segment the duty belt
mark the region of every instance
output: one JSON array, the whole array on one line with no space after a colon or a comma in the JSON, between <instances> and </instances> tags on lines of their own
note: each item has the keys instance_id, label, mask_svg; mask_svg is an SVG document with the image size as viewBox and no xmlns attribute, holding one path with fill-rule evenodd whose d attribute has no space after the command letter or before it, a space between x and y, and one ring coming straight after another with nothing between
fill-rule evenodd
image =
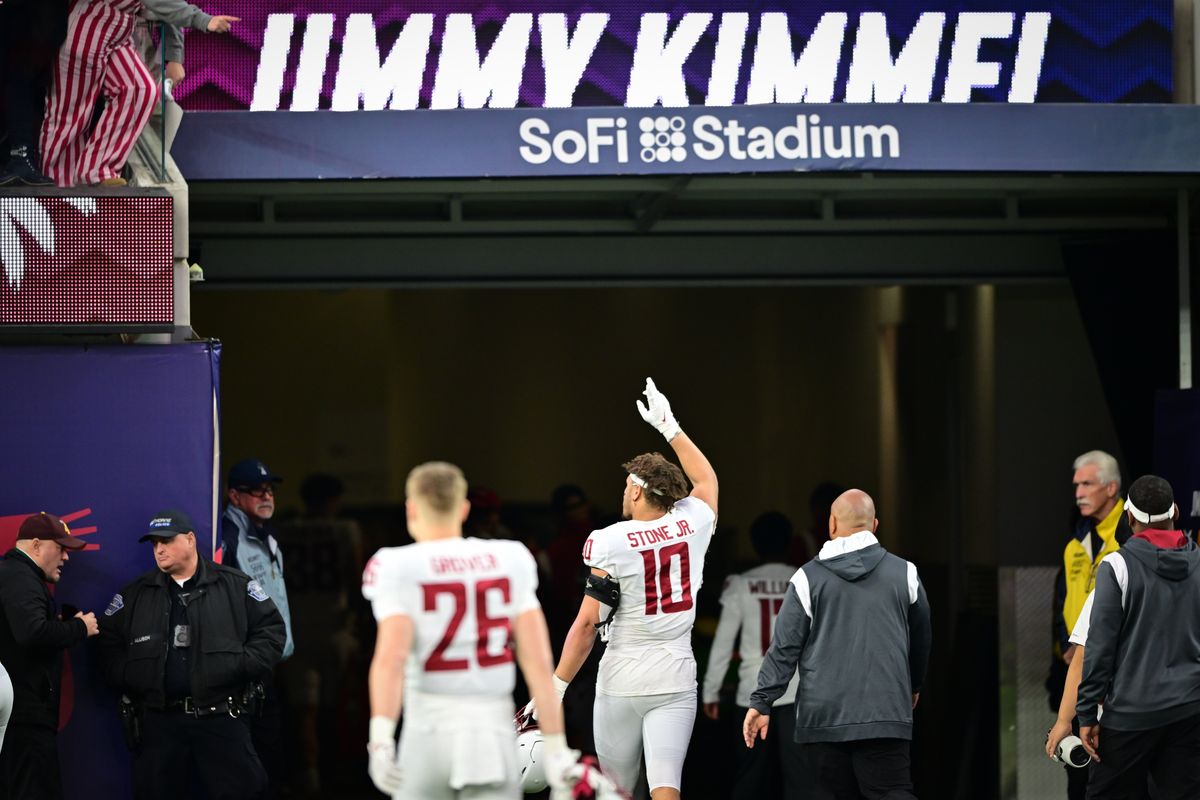
<instances>
[{"instance_id":1,"label":"duty belt","mask_svg":"<svg viewBox=\"0 0 1200 800\"><path fill-rule=\"evenodd\" d=\"M197 717L202 717L221 714L228 714L236 719L240 714L240 710L231 705L227 700L211 705L196 705L191 697L187 697L182 700L169 703L165 706L164 711L179 711Z\"/></svg>"}]
</instances>

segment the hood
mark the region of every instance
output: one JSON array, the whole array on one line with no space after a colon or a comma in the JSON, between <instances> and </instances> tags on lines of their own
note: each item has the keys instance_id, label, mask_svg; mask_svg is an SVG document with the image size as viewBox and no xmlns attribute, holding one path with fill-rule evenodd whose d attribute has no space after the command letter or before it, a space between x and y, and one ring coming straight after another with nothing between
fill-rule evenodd
<instances>
[{"instance_id":1,"label":"hood","mask_svg":"<svg viewBox=\"0 0 1200 800\"><path fill-rule=\"evenodd\" d=\"M1138 534L1132 537L1120 551L1124 555L1135 559L1155 572L1159 576L1170 581L1181 581L1188 577L1200 567L1200 549L1179 532L1155 531L1150 535Z\"/></svg>"},{"instance_id":2,"label":"hood","mask_svg":"<svg viewBox=\"0 0 1200 800\"><path fill-rule=\"evenodd\" d=\"M876 543L869 546L825 559L818 558L815 563L829 570L843 580L856 581L871 573L885 556L886 552L882 546Z\"/></svg>"}]
</instances>

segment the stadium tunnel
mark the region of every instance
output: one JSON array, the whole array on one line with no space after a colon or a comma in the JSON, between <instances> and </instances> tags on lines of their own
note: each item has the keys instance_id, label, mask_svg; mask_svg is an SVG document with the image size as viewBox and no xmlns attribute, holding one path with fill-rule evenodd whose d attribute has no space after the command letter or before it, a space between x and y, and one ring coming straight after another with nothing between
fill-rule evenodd
<instances>
[{"instance_id":1,"label":"stadium tunnel","mask_svg":"<svg viewBox=\"0 0 1200 800\"><path fill-rule=\"evenodd\" d=\"M414 462L436 457L454 461L510 502L537 504L561 481L578 482L600 508L617 506L623 459L658 445L641 430L631 404L645 375L652 375L674 400L680 419L709 455L722 478L722 527L706 572L701 613L714 618L720 579L752 557L746 530L756 513L777 507L805 528L809 491L822 479L863 487L878 499L882 542L918 563L936 613L936 652L914 760L919 789L944 797L995 796L999 766L997 685L997 573L1005 565L1054 564L1071 524L1070 462L1085 449L1102 448L1118 454L1127 480L1152 469L1156 390L1176 388L1192 342L1180 318L1188 303L1193 177L889 174L637 178L313 183L198 183L191 190L192 253L207 275L192 295L192 326L223 341L222 438L225 452L268 454L273 468L290 477L321 469L346 479L349 504L365 508L401 503L403 477ZM723 743L720 735L698 724L692 768ZM285 484L281 504L295 503L295 481Z\"/></svg>"}]
</instances>

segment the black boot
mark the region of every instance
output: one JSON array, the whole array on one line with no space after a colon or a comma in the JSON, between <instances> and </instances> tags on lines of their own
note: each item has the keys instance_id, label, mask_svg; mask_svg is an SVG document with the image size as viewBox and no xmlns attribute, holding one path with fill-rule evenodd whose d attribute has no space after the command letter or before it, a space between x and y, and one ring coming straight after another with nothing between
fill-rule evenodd
<instances>
[{"instance_id":1,"label":"black boot","mask_svg":"<svg viewBox=\"0 0 1200 800\"><path fill-rule=\"evenodd\" d=\"M27 147L21 146L12 148L8 163L0 173L0 186L18 185L31 186L51 186L55 185L54 181L41 172L31 156Z\"/></svg>"}]
</instances>

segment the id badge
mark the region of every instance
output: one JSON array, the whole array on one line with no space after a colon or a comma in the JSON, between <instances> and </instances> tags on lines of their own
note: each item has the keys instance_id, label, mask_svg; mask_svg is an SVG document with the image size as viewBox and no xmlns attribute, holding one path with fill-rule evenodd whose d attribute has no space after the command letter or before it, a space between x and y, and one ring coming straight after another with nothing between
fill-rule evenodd
<instances>
[{"instance_id":1,"label":"id badge","mask_svg":"<svg viewBox=\"0 0 1200 800\"><path fill-rule=\"evenodd\" d=\"M188 624L174 626L173 646L177 648L186 648L190 647L190 630Z\"/></svg>"}]
</instances>

